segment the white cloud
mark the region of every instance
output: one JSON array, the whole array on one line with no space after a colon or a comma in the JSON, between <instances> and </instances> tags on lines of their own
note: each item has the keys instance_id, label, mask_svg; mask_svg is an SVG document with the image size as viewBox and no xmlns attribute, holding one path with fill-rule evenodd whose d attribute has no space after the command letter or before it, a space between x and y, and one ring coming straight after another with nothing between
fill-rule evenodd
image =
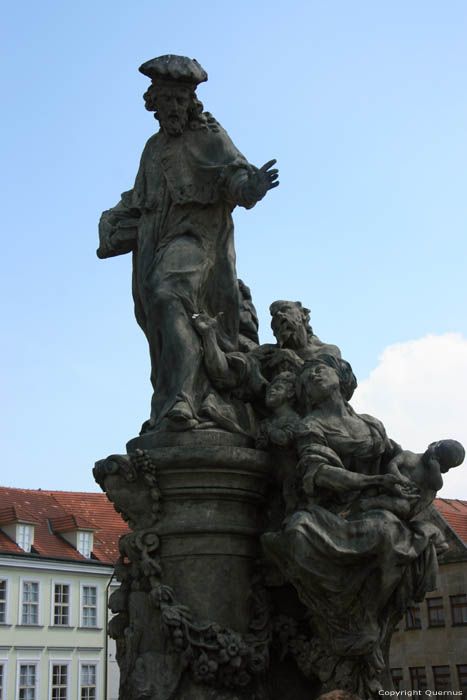
<instances>
[{"instance_id":1,"label":"white cloud","mask_svg":"<svg viewBox=\"0 0 467 700\"><path fill-rule=\"evenodd\" d=\"M351 402L356 411L376 416L384 423L389 436L398 442L406 449L422 453L431 441L447 438L457 439L467 447L467 340L459 333L447 333L442 335L429 335L420 339L388 346L381 355L379 365L370 373L369 378L361 382ZM444 486L439 495L449 498L467 499L467 459L463 465L444 476Z\"/></svg>"}]
</instances>

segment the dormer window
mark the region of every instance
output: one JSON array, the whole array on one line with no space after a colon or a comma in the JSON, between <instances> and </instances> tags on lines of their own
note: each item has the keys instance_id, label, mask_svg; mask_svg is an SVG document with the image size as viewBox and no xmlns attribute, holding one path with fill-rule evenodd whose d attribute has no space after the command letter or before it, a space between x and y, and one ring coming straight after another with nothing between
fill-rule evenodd
<instances>
[{"instance_id":1,"label":"dormer window","mask_svg":"<svg viewBox=\"0 0 467 700\"><path fill-rule=\"evenodd\" d=\"M23 552L30 553L33 549L35 530L35 526L41 525L35 518L33 514L24 507L16 505L10 505L0 509L0 528Z\"/></svg>"},{"instance_id":2,"label":"dormer window","mask_svg":"<svg viewBox=\"0 0 467 700\"><path fill-rule=\"evenodd\" d=\"M65 540L71 544L83 557L90 559L93 548L94 540L94 527L92 523L80 515L67 514L50 519L50 526L53 532L60 535Z\"/></svg>"},{"instance_id":3,"label":"dormer window","mask_svg":"<svg viewBox=\"0 0 467 700\"><path fill-rule=\"evenodd\" d=\"M18 546L26 552L30 552L33 542L34 527L31 525L18 524L17 527L17 542Z\"/></svg>"},{"instance_id":4,"label":"dormer window","mask_svg":"<svg viewBox=\"0 0 467 700\"><path fill-rule=\"evenodd\" d=\"M92 545L92 532L80 531L78 533L78 538L77 549L84 557L89 558L91 557Z\"/></svg>"}]
</instances>

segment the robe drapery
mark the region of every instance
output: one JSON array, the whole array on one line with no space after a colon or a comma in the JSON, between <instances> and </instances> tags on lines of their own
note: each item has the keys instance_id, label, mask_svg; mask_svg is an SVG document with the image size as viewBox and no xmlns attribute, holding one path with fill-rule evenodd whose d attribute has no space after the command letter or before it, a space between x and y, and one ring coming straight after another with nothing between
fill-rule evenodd
<instances>
[{"instance_id":1,"label":"robe drapery","mask_svg":"<svg viewBox=\"0 0 467 700\"><path fill-rule=\"evenodd\" d=\"M335 654L339 656L364 656L376 669L383 666L382 644L386 633L384 618L386 607L393 596L405 607L414 596L434 588L437 569L435 550L439 542L439 531L430 523L403 521L393 513L382 508L360 513L357 507L361 491L339 493L319 486L316 481L320 471L327 466L369 475L384 473L385 467L400 447L388 438L382 423L372 416L356 414L348 405L349 415L362 421L361 436L349 435L344 422L340 424L310 415L295 431L295 443L300 460L296 468L299 475L307 479L306 500L298 494L296 509L285 519L281 531L267 533L262 536L263 549L293 585L310 612L314 624ZM413 582L408 586L409 572L413 572Z\"/></svg>"},{"instance_id":2,"label":"robe drapery","mask_svg":"<svg viewBox=\"0 0 467 700\"><path fill-rule=\"evenodd\" d=\"M195 419L201 418L204 399L213 391L203 365L200 339L192 324L192 314L204 312L218 319L220 341L226 350L236 350L238 342L239 314L238 287L235 264L232 211L237 204L249 208L256 202L247 200L248 173L255 170L235 147L225 131L210 117L206 126L172 137L161 131L150 138L143 152L133 190L123 194L119 205L103 213L100 225L100 258L133 251L133 292L136 318L148 339L151 358L151 379L154 391L151 414L152 425L157 427L177 401L182 401L190 407Z\"/></svg>"}]
</instances>

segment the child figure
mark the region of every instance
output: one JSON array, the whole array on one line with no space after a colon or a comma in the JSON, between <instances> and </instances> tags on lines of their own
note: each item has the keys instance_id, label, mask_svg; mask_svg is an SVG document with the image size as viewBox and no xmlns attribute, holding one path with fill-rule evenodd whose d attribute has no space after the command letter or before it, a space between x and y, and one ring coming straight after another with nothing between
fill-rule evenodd
<instances>
[{"instance_id":1,"label":"child figure","mask_svg":"<svg viewBox=\"0 0 467 700\"><path fill-rule=\"evenodd\" d=\"M256 441L256 448L265 449L271 444L282 447L289 447L293 445L298 431L302 428L302 422L295 410L296 382L297 377L293 372L285 371L276 375L267 387L265 394L265 405L272 415L261 423Z\"/></svg>"},{"instance_id":2,"label":"child figure","mask_svg":"<svg viewBox=\"0 0 467 700\"><path fill-rule=\"evenodd\" d=\"M362 511L381 508L391 511L402 519L412 519L430 505L443 484L442 474L462 464L465 456L465 450L461 443L455 440L448 439L431 443L423 454L417 454L410 451L403 451L397 454L388 465L387 472L403 479L404 485L396 487L399 492L397 496L383 494L362 499L359 505Z\"/></svg>"},{"instance_id":3,"label":"child figure","mask_svg":"<svg viewBox=\"0 0 467 700\"><path fill-rule=\"evenodd\" d=\"M301 477L296 470L297 458L296 447L297 439L305 429L302 420L296 411L296 387L297 377L295 373L288 371L283 371L276 375L269 384L265 393L265 405L271 416L260 423L256 441L256 449L274 450L275 479L282 487L283 505L273 504L271 518L278 528L283 519L295 511L302 496Z\"/></svg>"}]
</instances>

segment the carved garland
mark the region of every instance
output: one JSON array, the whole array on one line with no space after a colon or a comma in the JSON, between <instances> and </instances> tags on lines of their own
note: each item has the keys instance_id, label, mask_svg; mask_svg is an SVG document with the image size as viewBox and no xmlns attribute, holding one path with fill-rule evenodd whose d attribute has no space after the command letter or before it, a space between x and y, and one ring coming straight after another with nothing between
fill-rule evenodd
<instances>
[{"instance_id":1,"label":"carved garland","mask_svg":"<svg viewBox=\"0 0 467 700\"><path fill-rule=\"evenodd\" d=\"M219 687L240 688L247 686L264 673L269 664L269 647L271 639L271 627L267 595L259 575L252 582L252 614L248 633L242 634L211 621L201 622L194 620L190 609L177 601L171 588L162 583L160 560L158 553L160 543L157 526L162 517L161 494L157 477L157 465L146 451L138 450L128 456L113 455L96 466L94 473L96 479L105 491L105 476L117 474L129 482L134 482L140 477L149 491L152 503L152 527L139 529L134 518L117 503L113 505L136 530L120 538L119 547L121 555L115 567L116 578L123 584L110 598L109 607L118 614L109 622L109 634L116 639L122 639L129 621L125 603L127 591L136 584L140 590L146 590L154 607L159 609L164 630L173 647L181 656L183 667L189 668L195 682Z\"/></svg>"}]
</instances>

